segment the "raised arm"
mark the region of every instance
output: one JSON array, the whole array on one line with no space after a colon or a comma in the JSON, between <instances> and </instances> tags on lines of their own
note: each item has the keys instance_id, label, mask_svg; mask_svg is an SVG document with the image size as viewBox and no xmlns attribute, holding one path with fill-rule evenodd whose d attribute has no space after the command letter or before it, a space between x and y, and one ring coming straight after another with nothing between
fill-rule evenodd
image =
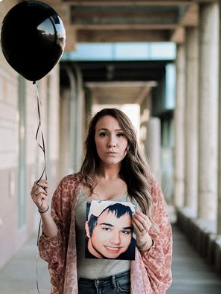
<instances>
[{"instance_id":1,"label":"raised arm","mask_svg":"<svg viewBox=\"0 0 221 294\"><path fill-rule=\"evenodd\" d=\"M75 197L75 191L77 180L77 176L71 175L62 179L57 188L52 198L51 209L51 215L45 216L43 226L43 231L40 237L39 242L39 250L41 258L48 262L48 267L51 278L52 289L51 293L55 294L62 293L64 279L66 260L67 249L71 218L71 209L74 197ZM53 225L55 230L52 229ZM57 227L57 233L55 231Z\"/></svg>"},{"instance_id":2,"label":"raised arm","mask_svg":"<svg viewBox=\"0 0 221 294\"><path fill-rule=\"evenodd\" d=\"M43 179L42 178L39 182L35 182L32 188L31 192L31 196L38 209L39 214L40 212L42 223L42 227L44 234L48 237L53 237L57 235L58 231L57 225L56 224L51 215L50 210L48 192L49 187L48 182L47 180Z\"/></svg>"}]
</instances>

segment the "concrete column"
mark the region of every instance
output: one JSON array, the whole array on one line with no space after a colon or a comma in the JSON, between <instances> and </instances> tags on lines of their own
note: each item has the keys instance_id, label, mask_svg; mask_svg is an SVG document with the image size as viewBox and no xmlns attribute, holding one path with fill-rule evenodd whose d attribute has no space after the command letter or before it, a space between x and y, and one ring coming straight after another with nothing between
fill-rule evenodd
<instances>
[{"instance_id":1,"label":"concrete column","mask_svg":"<svg viewBox=\"0 0 221 294\"><path fill-rule=\"evenodd\" d=\"M184 183L185 179L184 160L185 153L184 144L185 140L184 131L184 125L185 103L185 49L184 45L179 45L177 48L177 56L176 65L177 73L176 80L177 78L176 85L176 97L175 120L175 136L174 159L174 205L177 207L182 207L184 203Z\"/></svg>"},{"instance_id":2,"label":"concrete column","mask_svg":"<svg viewBox=\"0 0 221 294\"><path fill-rule=\"evenodd\" d=\"M70 99L68 113L67 113L69 120L69 136L68 140L69 144L69 168L68 173L72 173L75 172L76 158L75 153L76 155L76 137L77 129L76 122L77 104L76 99L77 101L76 92L76 80L74 75L73 74L72 69L67 66L66 71L67 69L67 74L69 78L70 86L69 90L70 92Z\"/></svg>"},{"instance_id":3,"label":"concrete column","mask_svg":"<svg viewBox=\"0 0 221 294\"><path fill-rule=\"evenodd\" d=\"M79 68L75 65L74 74L72 68L66 68L70 83L70 91L69 122L70 129L69 138L70 145L69 159L70 157L69 164L69 173L73 173L79 171L82 161L83 148L84 122L84 111L85 113L84 97L81 73Z\"/></svg>"},{"instance_id":4,"label":"concrete column","mask_svg":"<svg viewBox=\"0 0 221 294\"><path fill-rule=\"evenodd\" d=\"M213 220L216 218L217 200L217 144L218 110L217 112L218 104L218 43L219 21L219 10L218 3L213 4L202 4L200 7L200 23L199 30L200 38L199 81L199 163L198 168L199 178L198 196L199 194L198 205L198 217L209 220Z\"/></svg>"},{"instance_id":5,"label":"concrete column","mask_svg":"<svg viewBox=\"0 0 221 294\"><path fill-rule=\"evenodd\" d=\"M161 150L161 142L160 137L161 139L161 133L160 122L159 118L150 118L147 124L147 139L145 140L146 146L147 156L149 163L151 171L160 185L161 182L161 168L160 164Z\"/></svg>"},{"instance_id":6,"label":"concrete column","mask_svg":"<svg viewBox=\"0 0 221 294\"><path fill-rule=\"evenodd\" d=\"M60 156L59 154L60 160L60 178L64 177L66 175L70 172L70 126L69 122L70 118L69 112L70 108L70 92L68 89L64 89L66 90L63 90L61 95L60 110L60 118L61 116L60 123Z\"/></svg>"},{"instance_id":7,"label":"concrete column","mask_svg":"<svg viewBox=\"0 0 221 294\"><path fill-rule=\"evenodd\" d=\"M199 60L198 62L199 54L199 41L198 28L187 28L186 31L186 89L185 112L185 196L184 205L192 208L197 209L198 181L198 80Z\"/></svg>"},{"instance_id":8,"label":"concrete column","mask_svg":"<svg viewBox=\"0 0 221 294\"><path fill-rule=\"evenodd\" d=\"M85 111L84 94L83 90L82 77L80 69L76 64L75 69L77 86L76 91L76 110L75 108L76 125L75 142L76 149L75 156L75 172L79 171L80 168L82 163L82 159L84 146L84 128L85 130L84 123L85 122L84 115Z\"/></svg>"},{"instance_id":9,"label":"concrete column","mask_svg":"<svg viewBox=\"0 0 221 294\"><path fill-rule=\"evenodd\" d=\"M219 113L218 130L218 188L217 215L217 234L221 235L221 83L219 83L219 102L218 109ZM219 78L221 75L221 24L219 27ZM221 23L221 6L220 4L219 19L220 25Z\"/></svg>"}]
</instances>

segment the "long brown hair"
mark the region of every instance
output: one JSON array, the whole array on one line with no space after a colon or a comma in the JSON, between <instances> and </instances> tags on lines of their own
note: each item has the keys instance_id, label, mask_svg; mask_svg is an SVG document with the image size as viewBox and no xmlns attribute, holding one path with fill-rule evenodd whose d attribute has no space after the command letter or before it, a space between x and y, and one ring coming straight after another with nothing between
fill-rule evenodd
<instances>
[{"instance_id":1,"label":"long brown hair","mask_svg":"<svg viewBox=\"0 0 221 294\"><path fill-rule=\"evenodd\" d=\"M137 201L139 205L144 213L151 217L150 212L151 211L152 199L150 192L149 181L150 174L148 165L145 156L141 152L138 145L136 134L136 132L130 120L125 113L118 109L114 108L105 108L97 113L92 119L89 126L87 137L85 143L85 157L82 165L80 171L83 180L83 184L88 186L92 194L94 188L96 184L93 180L96 174L96 171L100 163L100 159L97 153L95 142L95 128L98 121L103 117L107 115L114 117L118 122L124 133L128 141L127 153L121 164L121 168L119 174L120 178L126 182L128 190L128 194Z\"/></svg>"}]
</instances>

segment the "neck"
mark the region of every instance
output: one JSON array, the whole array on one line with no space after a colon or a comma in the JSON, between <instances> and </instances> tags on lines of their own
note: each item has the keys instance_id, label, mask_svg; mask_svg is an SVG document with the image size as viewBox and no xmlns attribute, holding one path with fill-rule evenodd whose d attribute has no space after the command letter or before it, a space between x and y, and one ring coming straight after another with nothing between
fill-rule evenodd
<instances>
[{"instance_id":1,"label":"neck","mask_svg":"<svg viewBox=\"0 0 221 294\"><path fill-rule=\"evenodd\" d=\"M101 166L97 171L97 178L99 178L105 180L117 180L115 179L119 178L120 166L113 165L115 166Z\"/></svg>"}]
</instances>

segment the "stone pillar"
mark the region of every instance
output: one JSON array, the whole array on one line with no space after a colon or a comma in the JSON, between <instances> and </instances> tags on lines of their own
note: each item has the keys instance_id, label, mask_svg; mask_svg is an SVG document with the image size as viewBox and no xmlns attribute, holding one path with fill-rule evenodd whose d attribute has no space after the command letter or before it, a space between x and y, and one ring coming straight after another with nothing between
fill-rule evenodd
<instances>
[{"instance_id":1,"label":"stone pillar","mask_svg":"<svg viewBox=\"0 0 221 294\"><path fill-rule=\"evenodd\" d=\"M198 60L199 54L199 47L198 28L187 28L186 31L186 89L185 112L185 198L184 205L192 208L197 209L198 182L198 76L199 64Z\"/></svg>"},{"instance_id":2,"label":"stone pillar","mask_svg":"<svg viewBox=\"0 0 221 294\"><path fill-rule=\"evenodd\" d=\"M219 102L218 109L219 113L218 130L219 130L218 135L218 192L217 211L217 234L221 235L221 83L219 83ZM221 75L221 24L219 27L219 78ZM219 19L220 25L221 23L221 6L220 4Z\"/></svg>"},{"instance_id":3,"label":"stone pillar","mask_svg":"<svg viewBox=\"0 0 221 294\"><path fill-rule=\"evenodd\" d=\"M185 153L184 144L185 140L184 135L184 125L185 103L185 49L184 45L178 45L177 50L176 68L177 72L176 79L177 79L176 84L176 97L175 120L175 136L174 159L174 203L175 207L182 207L184 203L184 188L185 180L184 159Z\"/></svg>"},{"instance_id":4,"label":"stone pillar","mask_svg":"<svg viewBox=\"0 0 221 294\"><path fill-rule=\"evenodd\" d=\"M82 78L81 72L79 67L76 64L75 68L76 78L76 86L77 84L76 91L76 101L75 118L76 116L75 122L76 126L75 141L76 152L75 153L75 172L79 171L80 168L82 163L82 159L84 146L84 133L85 125L84 127L85 118L84 120L85 109L84 96Z\"/></svg>"},{"instance_id":5,"label":"stone pillar","mask_svg":"<svg viewBox=\"0 0 221 294\"><path fill-rule=\"evenodd\" d=\"M74 74L72 68L66 68L70 83L70 97L69 120L70 129L69 138L70 145L69 159L70 157L69 166L69 173L79 172L80 167L82 162L84 131L84 120L85 122L84 115L85 110L84 99L84 95L82 81L81 73L79 67L75 65Z\"/></svg>"},{"instance_id":6,"label":"stone pillar","mask_svg":"<svg viewBox=\"0 0 221 294\"><path fill-rule=\"evenodd\" d=\"M149 161L150 169L159 184L161 184L161 169L160 165L161 151L161 142L160 137L161 139L161 133L160 122L159 118L150 118L147 125L147 138L145 141L146 148L148 161Z\"/></svg>"},{"instance_id":7,"label":"stone pillar","mask_svg":"<svg viewBox=\"0 0 221 294\"><path fill-rule=\"evenodd\" d=\"M198 196L199 194L198 205L198 217L203 219L212 220L216 219L217 199L217 132L218 122L217 124L218 114L218 45L219 19L219 12L218 3L213 4L202 4L200 7L200 21L199 32L200 36L199 67L199 161L198 168L199 178Z\"/></svg>"},{"instance_id":8,"label":"stone pillar","mask_svg":"<svg viewBox=\"0 0 221 294\"><path fill-rule=\"evenodd\" d=\"M66 69L70 84L70 89L69 87L70 95L69 108L67 114L67 115L69 119L69 136L68 140L69 144L69 160L68 167L69 165L68 173L72 173L75 172L76 156L75 157L76 151L76 137L77 129L76 122L77 104L76 99L77 101L76 92L76 88L77 88L76 84L76 80L71 68L70 69L67 65Z\"/></svg>"},{"instance_id":9,"label":"stone pillar","mask_svg":"<svg viewBox=\"0 0 221 294\"><path fill-rule=\"evenodd\" d=\"M62 178L70 172L70 122L69 124L70 117L69 113L70 107L70 90L64 89L61 94L60 107L60 155L59 153L60 159L60 178Z\"/></svg>"}]
</instances>

